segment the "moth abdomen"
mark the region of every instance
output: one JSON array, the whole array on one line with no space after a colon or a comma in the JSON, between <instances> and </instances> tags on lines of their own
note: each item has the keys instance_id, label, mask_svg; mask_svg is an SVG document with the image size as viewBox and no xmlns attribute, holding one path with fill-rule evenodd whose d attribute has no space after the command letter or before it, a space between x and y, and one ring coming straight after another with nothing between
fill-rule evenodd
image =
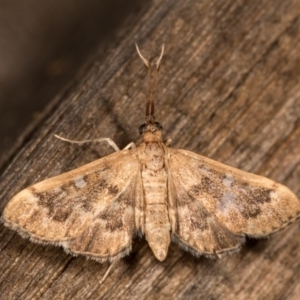
<instances>
[{"instance_id":1,"label":"moth abdomen","mask_svg":"<svg viewBox=\"0 0 300 300\"><path fill-rule=\"evenodd\" d=\"M168 216L168 210L166 204L151 204L146 206L145 223L145 235L150 247L152 250L155 256L158 260L162 261L166 258L170 241L170 230L171 228Z\"/></svg>"},{"instance_id":2,"label":"moth abdomen","mask_svg":"<svg viewBox=\"0 0 300 300\"><path fill-rule=\"evenodd\" d=\"M170 242L170 230L171 228L168 214L167 199L167 178L166 171L163 167L160 170L154 171L144 166L142 173L142 179L144 191L145 215L144 221L145 235L150 247L157 259L161 261L165 259Z\"/></svg>"}]
</instances>

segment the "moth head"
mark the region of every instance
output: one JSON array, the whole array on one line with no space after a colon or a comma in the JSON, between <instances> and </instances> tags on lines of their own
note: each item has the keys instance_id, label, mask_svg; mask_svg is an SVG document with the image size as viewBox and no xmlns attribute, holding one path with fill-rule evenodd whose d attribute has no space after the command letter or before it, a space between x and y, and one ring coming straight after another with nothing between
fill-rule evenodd
<instances>
[{"instance_id":1,"label":"moth head","mask_svg":"<svg viewBox=\"0 0 300 300\"><path fill-rule=\"evenodd\" d=\"M162 133L162 129L163 129L162 125L158 122L146 122L139 127L139 131L142 136L144 141L147 142L161 141Z\"/></svg>"},{"instance_id":2,"label":"moth head","mask_svg":"<svg viewBox=\"0 0 300 300\"><path fill-rule=\"evenodd\" d=\"M157 131L162 131L163 127L162 126L159 122L152 122L150 123L146 123L142 124L139 128L139 133L142 135L147 132L155 133Z\"/></svg>"}]
</instances>

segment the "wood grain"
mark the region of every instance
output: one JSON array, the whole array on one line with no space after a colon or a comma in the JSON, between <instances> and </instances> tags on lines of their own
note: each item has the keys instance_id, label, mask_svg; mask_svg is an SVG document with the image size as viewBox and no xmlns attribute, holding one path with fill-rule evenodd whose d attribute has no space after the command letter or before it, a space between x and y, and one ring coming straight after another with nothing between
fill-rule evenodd
<instances>
[{"instance_id":1,"label":"wood grain","mask_svg":"<svg viewBox=\"0 0 300 300\"><path fill-rule=\"evenodd\" d=\"M52 137L54 133L73 139L112 137L120 147L139 139L138 126L143 123L146 90L145 79L146 72L134 49L134 40L138 42L144 57L153 57L158 54L164 38L167 50L162 63L158 91L157 119L165 127L165 136L173 140L173 147L188 149L232 166L269 177L288 186L300 197L300 17L300 2L296 0L251 1L241 0L167 1L157 0L138 12L127 17L111 38L97 49L91 64L86 64L64 91L55 98L40 123L23 138L23 144L7 163L1 178L1 211L12 196L28 185L72 169L112 152L106 145L87 145L82 147L64 143ZM144 240L135 239L133 253L118 264L103 285L98 284L108 266L80 257L75 258L66 254L59 248L34 244L0 225L0 291L3 299L300 299L300 251L299 224L297 223L268 240L249 240L240 253L219 260L197 259L172 244L166 261L159 263Z\"/></svg>"}]
</instances>

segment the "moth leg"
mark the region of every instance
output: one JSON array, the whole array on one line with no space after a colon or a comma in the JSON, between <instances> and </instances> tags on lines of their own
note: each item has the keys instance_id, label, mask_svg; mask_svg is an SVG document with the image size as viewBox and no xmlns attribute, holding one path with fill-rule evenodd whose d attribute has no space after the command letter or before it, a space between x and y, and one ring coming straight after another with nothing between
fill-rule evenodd
<instances>
[{"instance_id":1,"label":"moth leg","mask_svg":"<svg viewBox=\"0 0 300 300\"><path fill-rule=\"evenodd\" d=\"M164 141L165 145L168 146L172 143L172 139L168 139Z\"/></svg>"},{"instance_id":2,"label":"moth leg","mask_svg":"<svg viewBox=\"0 0 300 300\"><path fill-rule=\"evenodd\" d=\"M116 265L117 261L113 261L110 265L100 281L99 284L102 284L108 276L112 268L112 267Z\"/></svg>"},{"instance_id":3,"label":"moth leg","mask_svg":"<svg viewBox=\"0 0 300 300\"><path fill-rule=\"evenodd\" d=\"M132 142L130 143L124 148L121 150L127 150L131 148L131 149L135 149L136 147L135 143Z\"/></svg>"},{"instance_id":4,"label":"moth leg","mask_svg":"<svg viewBox=\"0 0 300 300\"><path fill-rule=\"evenodd\" d=\"M58 139L59 139L66 142L82 145L82 144L90 142L107 142L116 152L120 151L119 147L116 144L112 139L108 138L100 138L88 140L79 141L71 140L67 139L55 134L54 136Z\"/></svg>"}]
</instances>

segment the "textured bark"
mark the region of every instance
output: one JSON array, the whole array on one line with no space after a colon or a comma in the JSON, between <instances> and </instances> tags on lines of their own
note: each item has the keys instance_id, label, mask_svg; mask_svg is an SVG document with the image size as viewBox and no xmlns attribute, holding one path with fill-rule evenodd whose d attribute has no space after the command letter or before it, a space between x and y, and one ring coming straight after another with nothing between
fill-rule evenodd
<instances>
[{"instance_id":1,"label":"textured bark","mask_svg":"<svg viewBox=\"0 0 300 300\"><path fill-rule=\"evenodd\" d=\"M138 128L144 121L146 87L145 82L146 72L135 51L133 41L137 40L145 57L152 57L158 53L165 38L166 48L159 80L156 117L165 127L165 136L173 140L172 147L188 149L232 166L269 177L288 186L300 197L300 26L300 4L299 0L239 1L230 0L178 1L163 1L157 0L125 19L114 35L98 48L91 63L83 66L76 79L55 98L41 118L24 133L21 146L17 147L2 173L0 208L1 212L11 196L31 184L74 168L113 152L106 144L92 144L81 147L64 143L52 137L54 133L76 140L100 137L110 137L121 147L139 139ZM299 226L298 222L268 240L248 241L241 252L218 260L197 259L172 244L165 262L158 262L144 240L134 239L134 250L130 256L120 261L103 284L99 283L108 266L80 257L75 258L54 247L34 244L0 225L0 291L3 299L299 299L300 289L300 249Z\"/></svg>"}]
</instances>

